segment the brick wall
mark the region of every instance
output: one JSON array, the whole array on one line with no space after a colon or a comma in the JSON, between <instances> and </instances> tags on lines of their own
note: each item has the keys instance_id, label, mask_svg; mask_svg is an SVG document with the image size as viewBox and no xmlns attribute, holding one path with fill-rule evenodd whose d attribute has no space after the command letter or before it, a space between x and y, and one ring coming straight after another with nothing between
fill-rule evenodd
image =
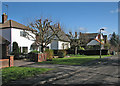
<instances>
[{"instance_id":1,"label":"brick wall","mask_svg":"<svg viewBox=\"0 0 120 86\"><path fill-rule=\"evenodd\" d=\"M9 59L0 59L0 68L10 67L9 66Z\"/></svg>"},{"instance_id":2,"label":"brick wall","mask_svg":"<svg viewBox=\"0 0 120 86\"><path fill-rule=\"evenodd\" d=\"M10 67L14 66L14 56L8 56L8 59L0 59L0 68Z\"/></svg>"},{"instance_id":3,"label":"brick wall","mask_svg":"<svg viewBox=\"0 0 120 86\"><path fill-rule=\"evenodd\" d=\"M46 61L47 55L48 54L44 53L42 54L37 54L37 62L39 62Z\"/></svg>"}]
</instances>

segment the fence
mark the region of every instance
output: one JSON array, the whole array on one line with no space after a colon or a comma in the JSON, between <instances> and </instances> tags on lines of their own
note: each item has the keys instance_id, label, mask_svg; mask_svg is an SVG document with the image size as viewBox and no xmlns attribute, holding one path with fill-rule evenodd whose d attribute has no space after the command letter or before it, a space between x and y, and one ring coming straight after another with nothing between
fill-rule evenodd
<instances>
[{"instance_id":1,"label":"fence","mask_svg":"<svg viewBox=\"0 0 120 86\"><path fill-rule=\"evenodd\" d=\"M14 66L14 56L8 56L8 59L0 59L0 68L10 67Z\"/></svg>"},{"instance_id":2,"label":"fence","mask_svg":"<svg viewBox=\"0 0 120 86\"><path fill-rule=\"evenodd\" d=\"M77 50L77 54L84 55L100 55L100 50ZM72 50L64 50L68 53L66 54L75 54L75 51L71 49ZM108 50L101 50L102 55L107 55L108 54ZM54 55L57 55L58 52L63 50L54 50Z\"/></svg>"},{"instance_id":3,"label":"fence","mask_svg":"<svg viewBox=\"0 0 120 86\"><path fill-rule=\"evenodd\" d=\"M86 55L100 55L100 50L87 50L83 53ZM108 55L108 50L101 50L101 55Z\"/></svg>"}]
</instances>

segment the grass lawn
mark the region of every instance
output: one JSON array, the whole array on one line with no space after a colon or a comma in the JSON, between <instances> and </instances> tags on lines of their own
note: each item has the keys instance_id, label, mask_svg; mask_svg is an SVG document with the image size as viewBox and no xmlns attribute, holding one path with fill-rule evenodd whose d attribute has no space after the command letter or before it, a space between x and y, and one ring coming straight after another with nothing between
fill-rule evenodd
<instances>
[{"instance_id":1,"label":"grass lawn","mask_svg":"<svg viewBox=\"0 0 120 86\"><path fill-rule=\"evenodd\" d=\"M9 68L4 68L0 71L2 71L2 82L3 84L7 83L12 80L23 79L30 77L32 77L39 74L52 70L53 69L43 68L38 68L24 67L7 67Z\"/></svg>"},{"instance_id":2,"label":"grass lawn","mask_svg":"<svg viewBox=\"0 0 120 86\"><path fill-rule=\"evenodd\" d=\"M101 58L97 55L91 56L87 56L83 55L85 56L80 55L78 56L74 56L66 58L53 58L53 60L52 61L48 61L40 62L40 64L58 64L71 65L80 65L84 63L88 62L92 60L93 60ZM110 56L111 55L102 55L102 58Z\"/></svg>"}]
</instances>

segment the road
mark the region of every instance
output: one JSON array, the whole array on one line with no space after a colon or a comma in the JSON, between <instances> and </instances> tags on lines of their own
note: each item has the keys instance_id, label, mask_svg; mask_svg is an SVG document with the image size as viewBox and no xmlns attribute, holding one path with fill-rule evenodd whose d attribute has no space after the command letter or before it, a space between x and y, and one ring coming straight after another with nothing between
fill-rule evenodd
<instances>
[{"instance_id":1,"label":"road","mask_svg":"<svg viewBox=\"0 0 120 86\"><path fill-rule=\"evenodd\" d=\"M54 70L45 73L37 76L33 78L29 78L24 80L13 81L8 85L21 85L25 84L31 86L40 86L42 83L42 85L51 86L54 84L61 85L59 86L66 85L84 85L88 85L92 86L96 85L103 86L118 86L120 77L119 72L119 66L118 62L120 61L118 58L118 56L113 56L111 57L99 60L96 60L86 64L77 66L60 65L50 64L33 64L25 65L25 67L31 67L48 68L53 68Z\"/></svg>"}]
</instances>

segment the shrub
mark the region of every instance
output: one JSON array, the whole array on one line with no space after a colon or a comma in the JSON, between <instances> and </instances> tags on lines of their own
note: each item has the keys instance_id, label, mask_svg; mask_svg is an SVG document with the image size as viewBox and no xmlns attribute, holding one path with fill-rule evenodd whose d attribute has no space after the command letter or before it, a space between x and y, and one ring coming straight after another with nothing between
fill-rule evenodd
<instances>
[{"instance_id":1,"label":"shrub","mask_svg":"<svg viewBox=\"0 0 120 86\"><path fill-rule=\"evenodd\" d=\"M32 51L30 52L32 53L40 53L40 51L34 50Z\"/></svg>"},{"instance_id":2,"label":"shrub","mask_svg":"<svg viewBox=\"0 0 120 86\"><path fill-rule=\"evenodd\" d=\"M79 49L80 50L86 50L84 48L80 46Z\"/></svg>"},{"instance_id":3,"label":"shrub","mask_svg":"<svg viewBox=\"0 0 120 86\"><path fill-rule=\"evenodd\" d=\"M105 50L106 49L110 49L110 45L111 44L107 43L105 44L104 45Z\"/></svg>"},{"instance_id":4,"label":"shrub","mask_svg":"<svg viewBox=\"0 0 120 86\"><path fill-rule=\"evenodd\" d=\"M37 59L35 58L37 53L41 53L39 51L35 50L32 51L27 54L27 58L31 60L31 61L35 61Z\"/></svg>"},{"instance_id":5,"label":"shrub","mask_svg":"<svg viewBox=\"0 0 120 86\"><path fill-rule=\"evenodd\" d=\"M36 58L36 54L32 52L28 53L27 57L28 55L28 59L30 59L30 61L35 61L36 60L35 56Z\"/></svg>"},{"instance_id":6,"label":"shrub","mask_svg":"<svg viewBox=\"0 0 120 86\"><path fill-rule=\"evenodd\" d=\"M43 52L47 53L47 59L52 60L53 56L54 55L53 50L49 49L47 49Z\"/></svg>"},{"instance_id":7,"label":"shrub","mask_svg":"<svg viewBox=\"0 0 120 86\"><path fill-rule=\"evenodd\" d=\"M17 42L13 42L13 46L12 50L13 48L11 55L14 55L15 58L18 58L19 56L19 50L18 43Z\"/></svg>"},{"instance_id":8,"label":"shrub","mask_svg":"<svg viewBox=\"0 0 120 86\"><path fill-rule=\"evenodd\" d=\"M61 58L65 57L66 55L66 51L58 51L58 57Z\"/></svg>"}]
</instances>

